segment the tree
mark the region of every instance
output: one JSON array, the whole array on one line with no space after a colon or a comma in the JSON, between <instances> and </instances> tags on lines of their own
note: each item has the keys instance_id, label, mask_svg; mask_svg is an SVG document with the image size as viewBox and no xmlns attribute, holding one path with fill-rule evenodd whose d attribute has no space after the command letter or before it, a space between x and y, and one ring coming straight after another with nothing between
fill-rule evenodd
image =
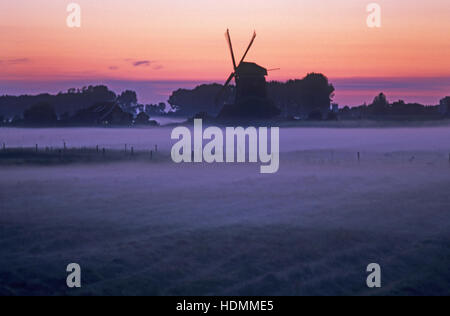
<instances>
[{"instance_id":1,"label":"tree","mask_svg":"<svg viewBox=\"0 0 450 316\"><path fill-rule=\"evenodd\" d=\"M167 105L163 102L160 102L157 107L158 107L158 108L160 112L165 112L166 106Z\"/></svg>"},{"instance_id":2,"label":"tree","mask_svg":"<svg viewBox=\"0 0 450 316\"><path fill-rule=\"evenodd\" d=\"M116 99L116 94L105 86L91 86L81 89L69 89L69 92L61 92L55 95L51 95L47 93L36 95L6 96L0 96L0 104L1 114L8 117L23 116L24 111L32 105L40 103L48 103L52 105L58 115L68 112L72 114L81 109L87 108L99 102L114 102Z\"/></svg>"},{"instance_id":3,"label":"tree","mask_svg":"<svg viewBox=\"0 0 450 316\"><path fill-rule=\"evenodd\" d=\"M5 116L0 115L0 125L3 125L5 120L4 117Z\"/></svg>"},{"instance_id":4,"label":"tree","mask_svg":"<svg viewBox=\"0 0 450 316\"><path fill-rule=\"evenodd\" d=\"M121 93L117 98L117 102L125 111L129 111L136 106L138 102L137 97L137 95L135 91L127 90Z\"/></svg>"},{"instance_id":5,"label":"tree","mask_svg":"<svg viewBox=\"0 0 450 316\"><path fill-rule=\"evenodd\" d=\"M22 118L18 115L15 115L12 120L11 123L13 125L18 125L22 123L23 122Z\"/></svg>"},{"instance_id":6,"label":"tree","mask_svg":"<svg viewBox=\"0 0 450 316\"><path fill-rule=\"evenodd\" d=\"M154 104L150 104L145 106L145 112L150 116L161 116L165 115L166 104L164 103L159 103L158 105Z\"/></svg>"},{"instance_id":7,"label":"tree","mask_svg":"<svg viewBox=\"0 0 450 316\"><path fill-rule=\"evenodd\" d=\"M31 125L54 125L57 121L57 116L53 106L47 103L39 103L24 111L24 123Z\"/></svg>"},{"instance_id":8,"label":"tree","mask_svg":"<svg viewBox=\"0 0 450 316\"><path fill-rule=\"evenodd\" d=\"M448 96L439 101L441 102L440 103L438 107L438 110L440 114L449 116L450 114L450 96L449 98Z\"/></svg>"},{"instance_id":9,"label":"tree","mask_svg":"<svg viewBox=\"0 0 450 316\"><path fill-rule=\"evenodd\" d=\"M295 116L310 117L310 114L317 119L319 115L318 116L319 111L324 119L329 111L335 89L333 85L329 83L328 78L322 74L315 73L311 73L302 79L290 80L287 83L273 82L268 83L268 93L270 97L284 113L286 117Z\"/></svg>"},{"instance_id":10,"label":"tree","mask_svg":"<svg viewBox=\"0 0 450 316\"><path fill-rule=\"evenodd\" d=\"M222 107L217 105L224 102L222 101L228 100L233 93L233 87L228 86L222 94L216 105L216 98L224 87L218 84L210 84L208 85L202 85L198 86L192 90L182 89L177 90L172 93L168 101L172 109L175 110L177 115L181 116L190 117L200 112L205 112L212 116L218 115Z\"/></svg>"},{"instance_id":11,"label":"tree","mask_svg":"<svg viewBox=\"0 0 450 316\"><path fill-rule=\"evenodd\" d=\"M60 117L60 121L64 121L65 122L69 121L70 117L70 113L68 112L63 113Z\"/></svg>"},{"instance_id":12,"label":"tree","mask_svg":"<svg viewBox=\"0 0 450 316\"><path fill-rule=\"evenodd\" d=\"M328 78L322 74L310 73L303 79L300 85L299 98L299 102L302 108L309 114L315 111L320 111L323 118L329 111L331 102L335 89L333 85L329 84Z\"/></svg>"},{"instance_id":13,"label":"tree","mask_svg":"<svg viewBox=\"0 0 450 316\"><path fill-rule=\"evenodd\" d=\"M385 94L384 93L380 93L379 95L375 97L371 105L370 106L372 114L379 115L388 113L390 106L390 105Z\"/></svg>"},{"instance_id":14,"label":"tree","mask_svg":"<svg viewBox=\"0 0 450 316\"><path fill-rule=\"evenodd\" d=\"M138 125L145 125L149 124L150 117L144 112L142 112L138 114L135 120L135 124Z\"/></svg>"},{"instance_id":15,"label":"tree","mask_svg":"<svg viewBox=\"0 0 450 316\"><path fill-rule=\"evenodd\" d=\"M314 110L310 112L308 116L308 120L319 121L317 120L322 120L323 118L323 113L319 110Z\"/></svg>"}]
</instances>

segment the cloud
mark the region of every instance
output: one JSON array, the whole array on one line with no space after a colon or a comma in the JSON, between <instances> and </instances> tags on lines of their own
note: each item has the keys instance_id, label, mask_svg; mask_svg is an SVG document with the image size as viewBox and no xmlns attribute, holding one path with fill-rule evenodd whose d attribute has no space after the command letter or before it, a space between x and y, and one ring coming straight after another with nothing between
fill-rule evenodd
<instances>
[{"instance_id":1,"label":"cloud","mask_svg":"<svg viewBox=\"0 0 450 316\"><path fill-rule=\"evenodd\" d=\"M142 66L146 67L150 66L153 62L152 61L144 60L142 61L137 61L133 62L133 66L135 67L139 67Z\"/></svg>"},{"instance_id":2,"label":"cloud","mask_svg":"<svg viewBox=\"0 0 450 316\"><path fill-rule=\"evenodd\" d=\"M162 64L157 63L157 61L141 59L137 60L139 59L126 58L128 59L123 59L128 63L132 63L130 64L134 67L151 67L154 71L160 70L164 68ZM116 69L111 68L115 66L113 66L109 69L114 70Z\"/></svg>"},{"instance_id":3,"label":"cloud","mask_svg":"<svg viewBox=\"0 0 450 316\"><path fill-rule=\"evenodd\" d=\"M117 70L120 68L116 66L111 66L107 69L112 70Z\"/></svg>"}]
</instances>

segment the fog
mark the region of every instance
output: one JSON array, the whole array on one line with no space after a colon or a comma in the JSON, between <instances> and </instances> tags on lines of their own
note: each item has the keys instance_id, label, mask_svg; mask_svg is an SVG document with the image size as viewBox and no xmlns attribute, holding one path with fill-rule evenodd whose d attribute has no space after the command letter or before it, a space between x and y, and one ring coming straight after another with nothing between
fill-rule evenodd
<instances>
[{"instance_id":1,"label":"fog","mask_svg":"<svg viewBox=\"0 0 450 316\"><path fill-rule=\"evenodd\" d=\"M450 127L439 127L433 128L428 127L424 128L282 128L280 134L280 152L290 152L310 150L354 150L375 152L416 150L417 151L437 151L446 152L450 151ZM174 142L170 138L172 127L162 127L160 128L68 128L34 129L6 128L0 129L0 143L4 143L9 147L33 147L37 144L41 147L62 147L65 141L69 147L91 147L100 146L113 149L121 149L126 144L132 145L136 148L144 150L153 148L156 143L163 149L169 151Z\"/></svg>"},{"instance_id":2,"label":"fog","mask_svg":"<svg viewBox=\"0 0 450 316\"><path fill-rule=\"evenodd\" d=\"M259 164L175 164L170 161L73 165L47 167L25 166L0 166L0 294L57 294L80 295L84 294L205 295L315 295L450 294L450 195L450 128L323 129L319 128L285 128L280 133L280 171L274 175L259 174ZM121 149L126 143L138 149L151 149L156 143L167 156L173 143L170 139L171 127L146 129L0 129L0 141L10 147L61 146L64 139L69 147L100 146ZM383 272L382 289L373 290L366 288L366 266L373 262L380 263ZM82 267L82 289L70 290L65 287L66 266L74 261Z\"/></svg>"}]
</instances>

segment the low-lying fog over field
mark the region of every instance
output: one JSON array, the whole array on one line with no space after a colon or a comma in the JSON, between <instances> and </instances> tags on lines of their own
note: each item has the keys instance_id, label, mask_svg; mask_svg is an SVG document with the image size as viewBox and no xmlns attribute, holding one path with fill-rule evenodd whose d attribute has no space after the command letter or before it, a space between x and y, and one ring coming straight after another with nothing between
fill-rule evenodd
<instances>
[{"instance_id":1,"label":"low-lying fog over field","mask_svg":"<svg viewBox=\"0 0 450 316\"><path fill-rule=\"evenodd\" d=\"M0 295L26 294L175 295L318 295L450 294L450 127L424 128L283 128L280 132L280 168L277 174L260 175L259 164L174 164L170 159L171 127L147 129L0 129L0 142L9 147L62 147L64 142L70 147L96 147L121 150L127 144L138 150L151 150L158 144L158 154L168 158L157 161L129 161L117 163L93 163L46 166L10 165L0 166ZM82 289L68 289L66 285L66 265L77 262L82 268ZM366 286L367 266L376 262L382 267L382 289L370 289Z\"/></svg>"}]
</instances>

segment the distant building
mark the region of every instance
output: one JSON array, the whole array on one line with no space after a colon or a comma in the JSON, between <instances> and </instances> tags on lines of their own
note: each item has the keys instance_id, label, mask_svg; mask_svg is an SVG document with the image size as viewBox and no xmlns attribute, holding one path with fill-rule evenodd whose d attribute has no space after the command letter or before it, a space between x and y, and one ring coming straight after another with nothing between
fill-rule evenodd
<instances>
[{"instance_id":1,"label":"distant building","mask_svg":"<svg viewBox=\"0 0 450 316\"><path fill-rule=\"evenodd\" d=\"M334 102L331 106L331 111L336 114L340 113L339 112L339 104L335 103Z\"/></svg>"},{"instance_id":2,"label":"distant building","mask_svg":"<svg viewBox=\"0 0 450 316\"><path fill-rule=\"evenodd\" d=\"M447 97L441 100L440 101L439 109L439 113L443 115L447 115L450 114L450 97Z\"/></svg>"},{"instance_id":3,"label":"distant building","mask_svg":"<svg viewBox=\"0 0 450 316\"><path fill-rule=\"evenodd\" d=\"M78 111L71 119L70 117L70 122L75 124L90 125L131 125L134 116L129 113L124 112L118 104L114 102L102 102L94 105L88 108Z\"/></svg>"}]
</instances>

